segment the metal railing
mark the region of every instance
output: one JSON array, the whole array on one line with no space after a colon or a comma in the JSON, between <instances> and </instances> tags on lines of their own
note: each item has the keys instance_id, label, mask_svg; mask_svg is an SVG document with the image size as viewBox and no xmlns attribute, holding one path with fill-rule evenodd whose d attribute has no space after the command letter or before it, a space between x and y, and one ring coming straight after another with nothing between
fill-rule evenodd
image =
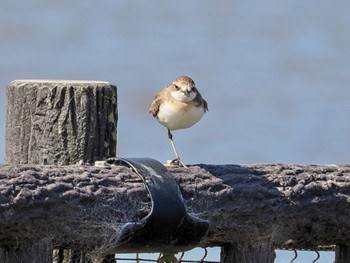
<instances>
[{"instance_id":1,"label":"metal railing","mask_svg":"<svg viewBox=\"0 0 350 263\"><path fill-rule=\"evenodd\" d=\"M117 255L114 259L116 263L126 261L139 263L146 262L159 262L162 256L161 252L158 256L152 259L150 258L146 258L140 257L139 253L138 255L137 253L135 257L122 257ZM198 260L188 259L185 258L187 252L182 252L179 257L178 255L177 261L180 263L220 263L220 261L207 260L208 252L209 251L205 248L201 248L203 249L203 256L199 259ZM309 252L313 252L316 254L314 259L312 259L311 263L317 263L321 257L319 251L315 250ZM293 251L293 257L290 261L290 263L295 263L298 258L299 255L297 250L291 250L289 251Z\"/></svg>"},{"instance_id":2,"label":"metal railing","mask_svg":"<svg viewBox=\"0 0 350 263\"><path fill-rule=\"evenodd\" d=\"M192 260L186 259L184 258L186 253L184 252L182 252L180 256L176 260L180 263L220 263L220 261L214 261L206 260L208 254L208 250L206 248L202 248L204 251L204 253L202 257L198 260ZM160 259L162 255L161 252L158 257L159 258L154 259L150 259L144 258L139 257L139 254L135 254L137 255L133 258L129 257L120 257L116 256L115 258L116 262L123 261L133 261L138 263L145 262L159 262Z\"/></svg>"}]
</instances>

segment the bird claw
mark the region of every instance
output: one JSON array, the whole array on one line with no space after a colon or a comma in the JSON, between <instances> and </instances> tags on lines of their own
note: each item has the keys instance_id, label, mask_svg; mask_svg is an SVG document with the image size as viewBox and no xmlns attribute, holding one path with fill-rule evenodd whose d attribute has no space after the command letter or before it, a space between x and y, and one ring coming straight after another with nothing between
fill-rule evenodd
<instances>
[{"instance_id":1,"label":"bird claw","mask_svg":"<svg viewBox=\"0 0 350 263\"><path fill-rule=\"evenodd\" d=\"M177 166L181 166L185 168L188 168L182 161L180 158L176 158L178 159L175 159L169 162L169 165Z\"/></svg>"}]
</instances>

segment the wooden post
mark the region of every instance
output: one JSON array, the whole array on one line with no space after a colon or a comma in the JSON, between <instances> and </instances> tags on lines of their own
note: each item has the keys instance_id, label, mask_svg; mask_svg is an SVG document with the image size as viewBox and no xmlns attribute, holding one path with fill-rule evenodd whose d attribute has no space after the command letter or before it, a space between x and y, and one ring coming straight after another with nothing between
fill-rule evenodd
<instances>
[{"instance_id":1,"label":"wooden post","mask_svg":"<svg viewBox=\"0 0 350 263\"><path fill-rule=\"evenodd\" d=\"M273 263L275 259L275 249L271 242L263 241L253 241L249 242L241 240L243 241L241 243L231 244L221 247L221 258L220 262L223 263Z\"/></svg>"},{"instance_id":2,"label":"wooden post","mask_svg":"<svg viewBox=\"0 0 350 263\"><path fill-rule=\"evenodd\" d=\"M5 153L5 159L8 164L51 164L64 165L80 163L91 163L97 160L103 160L112 156L116 156L117 103L117 94L116 87L108 82L94 81L78 81L64 80L60 81L50 80L17 80L10 83L7 90L6 148ZM0 262L16 262L16 258L26 258L17 262L52 262L52 249L51 240L44 239L34 244L18 240L18 245L0 248ZM83 253L63 253L55 251L55 262L81 262ZM71 254L76 258L72 261L66 255Z\"/></svg>"},{"instance_id":3,"label":"wooden post","mask_svg":"<svg viewBox=\"0 0 350 263\"><path fill-rule=\"evenodd\" d=\"M335 263L350 263L350 245L338 245L336 246L335 255Z\"/></svg>"},{"instance_id":4,"label":"wooden post","mask_svg":"<svg viewBox=\"0 0 350 263\"><path fill-rule=\"evenodd\" d=\"M40 80L15 80L9 85L7 91L6 147L5 152L5 159L8 164L56 164L61 165L74 164L80 161L90 163L96 160L102 160L110 156L116 156L117 95L115 86L107 82L87 81L62 81Z\"/></svg>"}]
</instances>

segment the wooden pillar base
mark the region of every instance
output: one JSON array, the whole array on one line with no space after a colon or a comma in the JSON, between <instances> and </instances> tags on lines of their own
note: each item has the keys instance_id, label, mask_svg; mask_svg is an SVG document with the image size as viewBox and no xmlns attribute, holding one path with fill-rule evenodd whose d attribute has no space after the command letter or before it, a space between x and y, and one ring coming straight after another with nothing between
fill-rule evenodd
<instances>
[{"instance_id":1,"label":"wooden pillar base","mask_svg":"<svg viewBox=\"0 0 350 263\"><path fill-rule=\"evenodd\" d=\"M221 263L273 263L275 259L275 249L271 242L265 241L255 241L249 242L243 241L240 243L234 244L230 244L222 247L221 252Z\"/></svg>"},{"instance_id":2,"label":"wooden pillar base","mask_svg":"<svg viewBox=\"0 0 350 263\"><path fill-rule=\"evenodd\" d=\"M0 263L13 263L17 262L36 263L40 262L41 263L52 263L52 245L50 241L43 240L39 241L34 241L28 240L28 241L17 246L6 246L0 247Z\"/></svg>"},{"instance_id":3,"label":"wooden pillar base","mask_svg":"<svg viewBox=\"0 0 350 263\"><path fill-rule=\"evenodd\" d=\"M335 251L335 263L350 263L350 245L337 245Z\"/></svg>"}]
</instances>

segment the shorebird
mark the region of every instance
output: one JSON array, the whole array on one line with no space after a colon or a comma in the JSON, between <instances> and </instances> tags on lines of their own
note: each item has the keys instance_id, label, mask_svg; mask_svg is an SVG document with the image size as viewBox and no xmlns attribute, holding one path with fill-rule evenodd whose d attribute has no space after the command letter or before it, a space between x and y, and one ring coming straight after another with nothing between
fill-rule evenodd
<instances>
[{"instance_id":1,"label":"shorebird","mask_svg":"<svg viewBox=\"0 0 350 263\"><path fill-rule=\"evenodd\" d=\"M180 158L176 149L171 131L189 128L198 122L208 110L208 104L202 97L195 85L194 81L189 77L185 76L182 76L177 78L169 85L159 92L155 97L150 108L150 112L158 121L161 124L167 128L169 138L176 157L177 158L170 163L180 165L187 167Z\"/></svg>"}]
</instances>

